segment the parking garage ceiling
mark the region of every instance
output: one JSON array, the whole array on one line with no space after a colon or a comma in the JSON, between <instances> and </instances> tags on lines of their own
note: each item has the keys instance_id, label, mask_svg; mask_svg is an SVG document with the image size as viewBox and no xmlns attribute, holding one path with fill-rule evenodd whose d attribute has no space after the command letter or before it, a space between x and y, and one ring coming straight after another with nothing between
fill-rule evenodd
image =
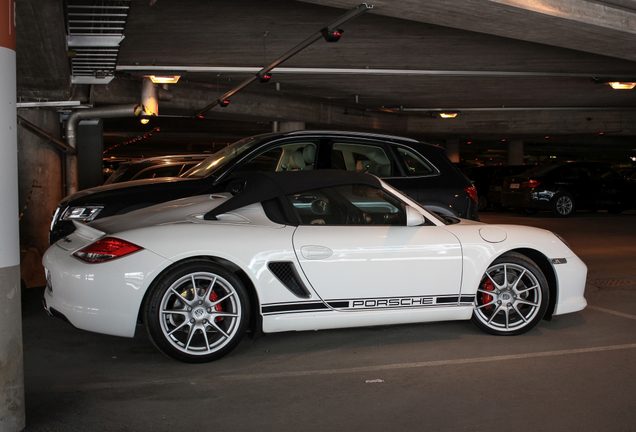
<instances>
[{"instance_id":1,"label":"parking garage ceiling","mask_svg":"<svg viewBox=\"0 0 636 432\"><path fill-rule=\"evenodd\" d=\"M374 1L367 4L374 7L342 26L343 36L336 44L318 40L273 70L269 83L254 82L232 97L228 106L209 109L202 120L192 118L194 114L360 3L354 0L131 0L113 1L73 0L22 0L17 3L17 33L18 97L21 104L72 101L88 107L140 103L141 76L153 73L182 75L178 83L169 85L171 100L159 101L159 116L144 128L132 119L105 121L105 147L124 142L152 127L163 126L163 139L175 145L173 152L188 151L193 143L226 142L251 134L271 131L273 121L304 122L308 128L358 130L407 136L430 141L453 139L490 145L518 138L547 152L564 148L574 152L600 151L636 155L636 90L613 90L605 81L636 81L636 0L586 1L560 0L486 0ZM73 36L74 31L120 39L108 49L114 61L112 71L98 65L86 78L73 62L85 52ZM106 6L122 14L118 18L88 18L82 6ZM440 119L439 111L459 112L455 119ZM147 155L159 141L141 143ZM122 28L114 31L104 30L108 26ZM103 24L109 19L121 24Z\"/></svg>"}]
</instances>

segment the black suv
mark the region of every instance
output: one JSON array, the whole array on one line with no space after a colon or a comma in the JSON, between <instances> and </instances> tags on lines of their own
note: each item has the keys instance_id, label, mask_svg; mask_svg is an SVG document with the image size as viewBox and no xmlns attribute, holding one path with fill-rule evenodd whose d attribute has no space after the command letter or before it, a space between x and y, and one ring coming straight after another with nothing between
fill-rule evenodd
<instances>
[{"instance_id":1,"label":"black suv","mask_svg":"<svg viewBox=\"0 0 636 432\"><path fill-rule=\"evenodd\" d=\"M570 216L576 209L597 210L606 210L612 213L617 213L633 207L636 194L636 182L625 179L623 175L607 164L598 162L569 162L538 166L519 175L506 178L501 195L501 201L504 206L516 208L530 214L538 210L551 210L555 216L564 217Z\"/></svg>"},{"instance_id":2,"label":"black suv","mask_svg":"<svg viewBox=\"0 0 636 432\"><path fill-rule=\"evenodd\" d=\"M476 189L466 177L454 167L440 147L405 138L363 133L315 131L298 131L294 132L264 134L246 138L230 145L201 162L179 178L162 178L132 181L102 186L81 191L67 197L61 202L53 217L49 238L51 244L74 231L73 220L86 221L127 212L159 203L184 197L217 192L221 184L231 173L241 171L274 171L324 169L340 169L374 174L432 210L445 215L478 220Z\"/></svg>"}]
</instances>

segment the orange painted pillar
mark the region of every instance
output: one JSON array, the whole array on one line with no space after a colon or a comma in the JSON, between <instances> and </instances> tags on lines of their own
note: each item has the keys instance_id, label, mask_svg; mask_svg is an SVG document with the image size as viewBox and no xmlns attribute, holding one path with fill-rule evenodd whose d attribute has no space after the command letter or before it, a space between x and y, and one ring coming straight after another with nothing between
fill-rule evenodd
<instances>
[{"instance_id":1,"label":"orange painted pillar","mask_svg":"<svg viewBox=\"0 0 636 432\"><path fill-rule=\"evenodd\" d=\"M19 266L18 197L17 127L16 90L15 0L0 0L0 185L2 185L0 212L0 286L0 371L0 431L13 432L22 430L26 427L24 399L23 359L20 270Z\"/></svg>"}]
</instances>

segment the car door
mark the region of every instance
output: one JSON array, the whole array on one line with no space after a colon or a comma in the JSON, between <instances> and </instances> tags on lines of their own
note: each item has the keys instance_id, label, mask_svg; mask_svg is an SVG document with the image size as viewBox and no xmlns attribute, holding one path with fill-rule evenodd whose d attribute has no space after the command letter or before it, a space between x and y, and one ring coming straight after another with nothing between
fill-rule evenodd
<instances>
[{"instance_id":1,"label":"car door","mask_svg":"<svg viewBox=\"0 0 636 432\"><path fill-rule=\"evenodd\" d=\"M346 186L313 191L289 198L302 221L293 235L293 245L302 270L318 295L332 307L339 309L401 308L447 306L458 303L462 274L462 256L461 247L456 237L438 225L406 227L405 206L386 192L366 186Z\"/></svg>"}]
</instances>

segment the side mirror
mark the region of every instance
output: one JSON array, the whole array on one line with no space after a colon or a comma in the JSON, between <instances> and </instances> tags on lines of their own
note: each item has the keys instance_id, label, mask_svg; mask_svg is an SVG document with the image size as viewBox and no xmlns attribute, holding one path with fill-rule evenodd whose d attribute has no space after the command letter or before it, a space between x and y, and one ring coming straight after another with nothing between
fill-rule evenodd
<instances>
[{"instance_id":1,"label":"side mirror","mask_svg":"<svg viewBox=\"0 0 636 432\"><path fill-rule=\"evenodd\" d=\"M408 205L406 207L406 215L407 219L406 224L408 226L419 226L425 223L425 218L418 210Z\"/></svg>"}]
</instances>

